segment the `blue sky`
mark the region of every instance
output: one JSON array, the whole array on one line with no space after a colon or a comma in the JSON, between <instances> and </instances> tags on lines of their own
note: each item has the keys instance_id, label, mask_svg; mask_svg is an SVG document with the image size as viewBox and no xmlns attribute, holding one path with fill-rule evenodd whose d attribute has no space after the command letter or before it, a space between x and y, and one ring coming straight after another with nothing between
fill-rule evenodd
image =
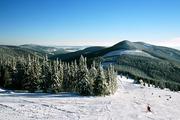
<instances>
[{"instance_id":1,"label":"blue sky","mask_svg":"<svg viewBox=\"0 0 180 120\"><path fill-rule=\"evenodd\" d=\"M177 41L180 45L180 0L0 0L0 44L14 44L18 45L21 44L30 43L46 45L111 45L125 39L133 41L142 41L154 44L167 46L174 47L178 46Z\"/></svg>"}]
</instances>

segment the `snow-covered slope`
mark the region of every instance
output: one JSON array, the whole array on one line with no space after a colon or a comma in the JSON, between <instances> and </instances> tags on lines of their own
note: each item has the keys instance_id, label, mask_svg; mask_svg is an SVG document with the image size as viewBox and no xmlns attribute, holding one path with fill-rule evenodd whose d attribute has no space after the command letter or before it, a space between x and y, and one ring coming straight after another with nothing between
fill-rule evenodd
<instances>
[{"instance_id":1,"label":"snow-covered slope","mask_svg":"<svg viewBox=\"0 0 180 120\"><path fill-rule=\"evenodd\" d=\"M103 57L109 57L114 56L127 55L134 55L148 57L155 58L153 56L143 51L139 50L116 50L111 52L110 52L104 55Z\"/></svg>"},{"instance_id":2,"label":"snow-covered slope","mask_svg":"<svg viewBox=\"0 0 180 120\"><path fill-rule=\"evenodd\" d=\"M103 97L82 97L75 94L65 93L54 95L50 94L46 94L16 93L0 93L0 120L180 120L180 93L176 92L172 92L168 90L162 90L157 88L149 87L145 87L143 88L139 85L133 84L133 79L126 79L126 77L122 77L118 76L118 83L119 87L115 95ZM147 112L147 104L149 104L151 108L152 112Z\"/></svg>"}]
</instances>

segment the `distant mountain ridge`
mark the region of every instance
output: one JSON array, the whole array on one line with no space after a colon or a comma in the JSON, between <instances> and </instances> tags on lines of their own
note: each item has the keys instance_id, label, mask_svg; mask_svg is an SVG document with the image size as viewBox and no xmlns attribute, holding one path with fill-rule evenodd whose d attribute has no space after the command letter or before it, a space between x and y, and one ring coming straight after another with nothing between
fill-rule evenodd
<instances>
[{"instance_id":1,"label":"distant mountain ridge","mask_svg":"<svg viewBox=\"0 0 180 120\"><path fill-rule=\"evenodd\" d=\"M63 58L66 54L56 55L51 57L51 59L55 59L57 58L65 60L65 61L68 60L69 54L72 59L74 58L71 55L72 53L75 59L76 58L80 57L80 55L83 55L87 57L95 57L102 56L110 52L117 50L139 50L152 55L152 56L157 57L161 59L165 59L174 61L179 62L180 62L180 51L178 50L166 47L158 46L153 45L144 43L142 42L131 42L127 40L123 41L122 41L110 47L101 47L95 48L94 46L94 49L98 49L97 50L87 53L87 51L86 50L90 48L83 49L85 50L78 51L71 53L67 54L67 56L66 57L67 59Z\"/></svg>"},{"instance_id":2,"label":"distant mountain ridge","mask_svg":"<svg viewBox=\"0 0 180 120\"><path fill-rule=\"evenodd\" d=\"M21 45L20 47L25 48L27 48L41 53L46 54L50 56L50 55L61 54L69 52L61 48L54 47L48 46L44 46L33 44L23 44L25 45Z\"/></svg>"},{"instance_id":3,"label":"distant mountain ridge","mask_svg":"<svg viewBox=\"0 0 180 120\"><path fill-rule=\"evenodd\" d=\"M87 48L83 50L65 54L58 55L58 54L51 57L49 58L52 59L60 59L64 61L71 61L77 59L82 55L88 58L89 62L92 62L93 60L97 60L101 62L104 67L110 64L113 64L118 72L122 74L127 74L136 79L143 79L153 81L162 81L166 82L163 84L169 84L169 82L173 82L175 85L176 83L180 85L180 51L178 50L166 47L158 46L153 45L141 42L131 42L127 40L118 43L110 47L105 47L96 49L95 51L87 52L88 48Z\"/></svg>"}]
</instances>

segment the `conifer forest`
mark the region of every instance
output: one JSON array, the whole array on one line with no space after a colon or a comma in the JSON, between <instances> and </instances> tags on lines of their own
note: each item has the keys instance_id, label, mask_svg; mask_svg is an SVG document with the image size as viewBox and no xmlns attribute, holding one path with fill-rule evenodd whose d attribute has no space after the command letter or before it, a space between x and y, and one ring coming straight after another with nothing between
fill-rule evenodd
<instances>
[{"instance_id":1,"label":"conifer forest","mask_svg":"<svg viewBox=\"0 0 180 120\"><path fill-rule=\"evenodd\" d=\"M1 56L0 61L0 87L13 90L26 90L29 92L35 92L39 91L47 93L71 92L79 93L80 95L87 96L91 95L92 96L96 96L107 95L115 93L117 86L117 82L116 78L117 74L114 70L114 68L111 64L106 70L101 65L101 63L97 63L94 61L90 68L87 65L87 59L81 55L79 61L74 61L70 63L59 61L61 60L48 60L47 56L40 59L39 57L35 56L28 55L27 57L18 57L10 58Z\"/></svg>"}]
</instances>

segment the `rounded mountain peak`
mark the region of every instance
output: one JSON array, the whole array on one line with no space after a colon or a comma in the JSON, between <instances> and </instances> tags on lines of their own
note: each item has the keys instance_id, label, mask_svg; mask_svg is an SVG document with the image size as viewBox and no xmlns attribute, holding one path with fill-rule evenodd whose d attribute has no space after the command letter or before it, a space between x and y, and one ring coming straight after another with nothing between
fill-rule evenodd
<instances>
[{"instance_id":1,"label":"rounded mountain peak","mask_svg":"<svg viewBox=\"0 0 180 120\"><path fill-rule=\"evenodd\" d=\"M131 42L127 40L124 40L118 43L111 47L114 49L127 49L125 50L137 49L135 43Z\"/></svg>"}]
</instances>

